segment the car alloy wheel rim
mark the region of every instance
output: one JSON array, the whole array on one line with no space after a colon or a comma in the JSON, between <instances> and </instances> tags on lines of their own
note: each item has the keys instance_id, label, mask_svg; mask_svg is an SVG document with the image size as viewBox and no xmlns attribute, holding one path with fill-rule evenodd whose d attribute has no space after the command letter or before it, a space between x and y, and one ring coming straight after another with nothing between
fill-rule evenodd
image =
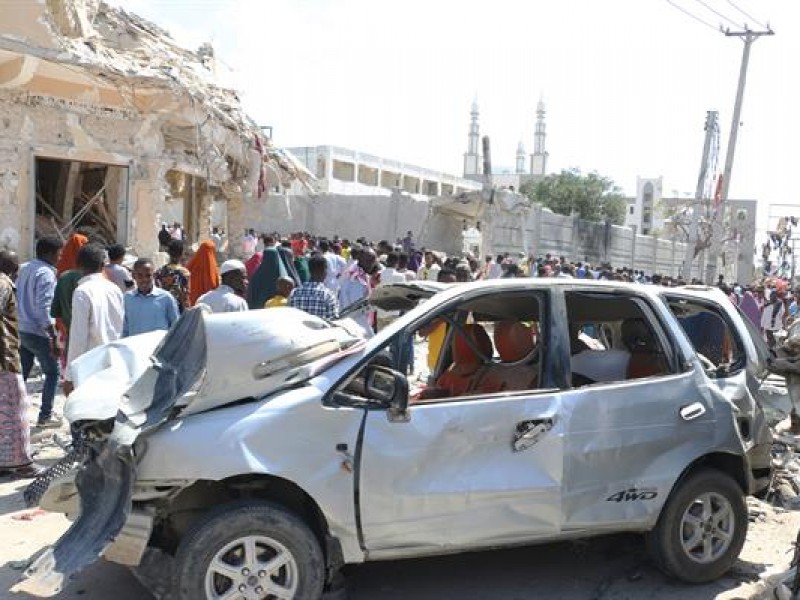
<instances>
[{"instance_id":1,"label":"car alloy wheel rim","mask_svg":"<svg viewBox=\"0 0 800 600\"><path fill-rule=\"evenodd\" d=\"M285 546L276 540L266 536L255 535L237 538L215 553L206 570L205 583L205 591L207 600L294 600L298 585L298 568L295 558Z\"/></svg>"},{"instance_id":2,"label":"car alloy wheel rim","mask_svg":"<svg viewBox=\"0 0 800 600\"><path fill-rule=\"evenodd\" d=\"M722 495L712 492L708 492L699 496L689 504L681 519L680 532L681 545L685 553L692 561L703 564L711 563L717 560L726 553L732 542L736 526L733 508L728 500Z\"/></svg>"}]
</instances>

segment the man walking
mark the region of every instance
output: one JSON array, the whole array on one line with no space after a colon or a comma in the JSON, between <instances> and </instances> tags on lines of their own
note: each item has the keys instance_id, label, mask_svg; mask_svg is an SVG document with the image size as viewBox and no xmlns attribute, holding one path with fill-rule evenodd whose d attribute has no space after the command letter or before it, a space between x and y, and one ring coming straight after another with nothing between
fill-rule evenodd
<instances>
[{"instance_id":1,"label":"man walking","mask_svg":"<svg viewBox=\"0 0 800 600\"><path fill-rule=\"evenodd\" d=\"M35 477L44 470L32 460L30 449L30 436L27 415L27 395L21 375L20 344L18 331L15 292L13 279L18 269L18 260L15 254L0 250L0 476L7 475L17 478Z\"/></svg>"},{"instance_id":2,"label":"man walking","mask_svg":"<svg viewBox=\"0 0 800 600\"><path fill-rule=\"evenodd\" d=\"M344 273L339 292L339 303L341 308L345 309L351 305L367 297L376 283L374 277L379 270L376 252L371 248L364 248L358 254L358 262ZM374 314L365 306L349 316L362 327L366 336L371 337L373 333L372 323Z\"/></svg>"},{"instance_id":3,"label":"man walking","mask_svg":"<svg viewBox=\"0 0 800 600\"><path fill-rule=\"evenodd\" d=\"M59 376L59 367L58 360L59 352L55 328L50 315L57 280L55 266L59 259L64 244L56 238L41 238L36 245L36 258L21 267L17 280L17 293L20 341L20 356L23 380L28 379L35 358L39 363L44 377L41 406L37 422L38 427L60 427L61 420L53 417L53 404Z\"/></svg>"},{"instance_id":4,"label":"man walking","mask_svg":"<svg viewBox=\"0 0 800 600\"><path fill-rule=\"evenodd\" d=\"M81 248L77 257L77 266L84 275L73 295L72 317L67 358L67 367L64 379L64 390L67 395L73 390L72 376L70 371L72 362L85 353L99 346L120 338L123 326L123 295L118 286L108 280L103 273L106 254L103 247L93 242Z\"/></svg>"},{"instance_id":5,"label":"man walking","mask_svg":"<svg viewBox=\"0 0 800 600\"><path fill-rule=\"evenodd\" d=\"M338 293L339 285L339 279L346 268L346 261L340 256L331 251L330 243L326 240L319 241L319 249L327 264L327 274L324 283L327 288L334 294Z\"/></svg>"},{"instance_id":6,"label":"man walking","mask_svg":"<svg viewBox=\"0 0 800 600\"><path fill-rule=\"evenodd\" d=\"M140 258L133 264L133 276L137 289L124 294L124 316L122 337L131 336L158 330L168 330L179 317L177 302L171 293L155 286L154 267L151 260L146 258Z\"/></svg>"},{"instance_id":7,"label":"man walking","mask_svg":"<svg viewBox=\"0 0 800 600\"><path fill-rule=\"evenodd\" d=\"M207 306L215 313L246 311L249 303L243 297L247 289L248 283L245 264L238 260L232 259L223 263L220 268L221 284L216 288L199 297L196 304L203 304Z\"/></svg>"},{"instance_id":8,"label":"man walking","mask_svg":"<svg viewBox=\"0 0 800 600\"><path fill-rule=\"evenodd\" d=\"M288 306L302 310L310 314L329 320L338 318L338 304L335 296L325 285L328 263L325 257L317 254L309 259L310 280L291 292Z\"/></svg>"}]
</instances>

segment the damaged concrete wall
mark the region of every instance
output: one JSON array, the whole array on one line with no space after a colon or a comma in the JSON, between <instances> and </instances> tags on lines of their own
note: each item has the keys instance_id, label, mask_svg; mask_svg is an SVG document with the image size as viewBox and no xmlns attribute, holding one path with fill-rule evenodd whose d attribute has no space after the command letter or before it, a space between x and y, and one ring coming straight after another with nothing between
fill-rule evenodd
<instances>
[{"instance_id":1,"label":"damaged concrete wall","mask_svg":"<svg viewBox=\"0 0 800 600\"><path fill-rule=\"evenodd\" d=\"M463 247L462 230L464 221L461 217L431 209L430 203L401 195L387 196L347 196L331 194L312 196L296 196L268 195L259 200L248 194L244 201L228 203L228 220L232 241L243 229L252 228L259 232L277 231L284 234L296 231L307 231L320 235L353 239L364 237L374 241L385 239L392 241L412 230L419 244L452 254L461 254ZM677 275L684 245L643 235L635 235L630 228L586 221L573 217L565 216L534 206L521 215L492 206L483 214L484 254L515 253L527 250L538 257L545 254L564 255L570 259L598 263L607 261L617 266L630 266L648 272ZM237 254L241 246L238 242L232 244L232 253Z\"/></svg>"},{"instance_id":2,"label":"damaged concrete wall","mask_svg":"<svg viewBox=\"0 0 800 600\"><path fill-rule=\"evenodd\" d=\"M391 196L350 196L331 194L321 194L316 196L294 195L290 196L274 195L265 196L260 199L250 198L241 203L230 203L228 207L229 224L232 235L250 227L262 232L276 231L283 233L298 231L307 231L326 236L338 235L353 240L360 237L376 240L386 239L393 241L410 230L418 236L428 212L428 203L398 194Z\"/></svg>"}]
</instances>

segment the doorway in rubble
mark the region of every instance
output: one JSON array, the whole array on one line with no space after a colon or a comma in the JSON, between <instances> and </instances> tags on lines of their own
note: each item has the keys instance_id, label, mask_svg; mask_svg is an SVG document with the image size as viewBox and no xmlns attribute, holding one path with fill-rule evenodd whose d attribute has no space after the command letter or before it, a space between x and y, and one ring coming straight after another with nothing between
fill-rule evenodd
<instances>
[{"instance_id":1,"label":"doorway in rubble","mask_svg":"<svg viewBox=\"0 0 800 600\"><path fill-rule=\"evenodd\" d=\"M35 214L34 227L35 239L45 236L67 237L77 230L94 240L107 245L117 243L127 244L128 198L128 167L118 165L43 157L35 157Z\"/></svg>"},{"instance_id":2,"label":"doorway in rubble","mask_svg":"<svg viewBox=\"0 0 800 600\"><path fill-rule=\"evenodd\" d=\"M220 190L214 186L209 186L205 178L177 170L169 170L166 175L166 179L168 186L168 197L165 209L161 216L162 222L171 225L177 222L181 227L185 241L192 245L209 238L210 231L216 202L222 195Z\"/></svg>"}]
</instances>

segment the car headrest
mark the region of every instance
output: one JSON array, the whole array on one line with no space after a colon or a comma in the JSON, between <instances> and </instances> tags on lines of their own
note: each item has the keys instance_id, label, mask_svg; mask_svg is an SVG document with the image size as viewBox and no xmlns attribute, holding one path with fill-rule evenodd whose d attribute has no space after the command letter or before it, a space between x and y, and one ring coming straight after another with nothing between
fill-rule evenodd
<instances>
[{"instance_id":1,"label":"car headrest","mask_svg":"<svg viewBox=\"0 0 800 600\"><path fill-rule=\"evenodd\" d=\"M530 327L520 322L510 321L503 321L495 324L494 335L495 346L502 362L516 362L521 360L530 354L534 348L533 334Z\"/></svg>"},{"instance_id":2,"label":"car headrest","mask_svg":"<svg viewBox=\"0 0 800 600\"><path fill-rule=\"evenodd\" d=\"M638 318L624 320L621 326L621 334L623 342L629 351L651 351L656 349L656 345L651 330L643 319Z\"/></svg>"},{"instance_id":3,"label":"car headrest","mask_svg":"<svg viewBox=\"0 0 800 600\"><path fill-rule=\"evenodd\" d=\"M463 329L457 328L454 333L452 344L453 358L453 362L460 365L467 364L474 364L482 362L484 359L492 356L493 350L491 339L485 329L480 324L466 324ZM469 336L473 343L480 351L484 355L479 357L467 341L466 336Z\"/></svg>"}]
</instances>

